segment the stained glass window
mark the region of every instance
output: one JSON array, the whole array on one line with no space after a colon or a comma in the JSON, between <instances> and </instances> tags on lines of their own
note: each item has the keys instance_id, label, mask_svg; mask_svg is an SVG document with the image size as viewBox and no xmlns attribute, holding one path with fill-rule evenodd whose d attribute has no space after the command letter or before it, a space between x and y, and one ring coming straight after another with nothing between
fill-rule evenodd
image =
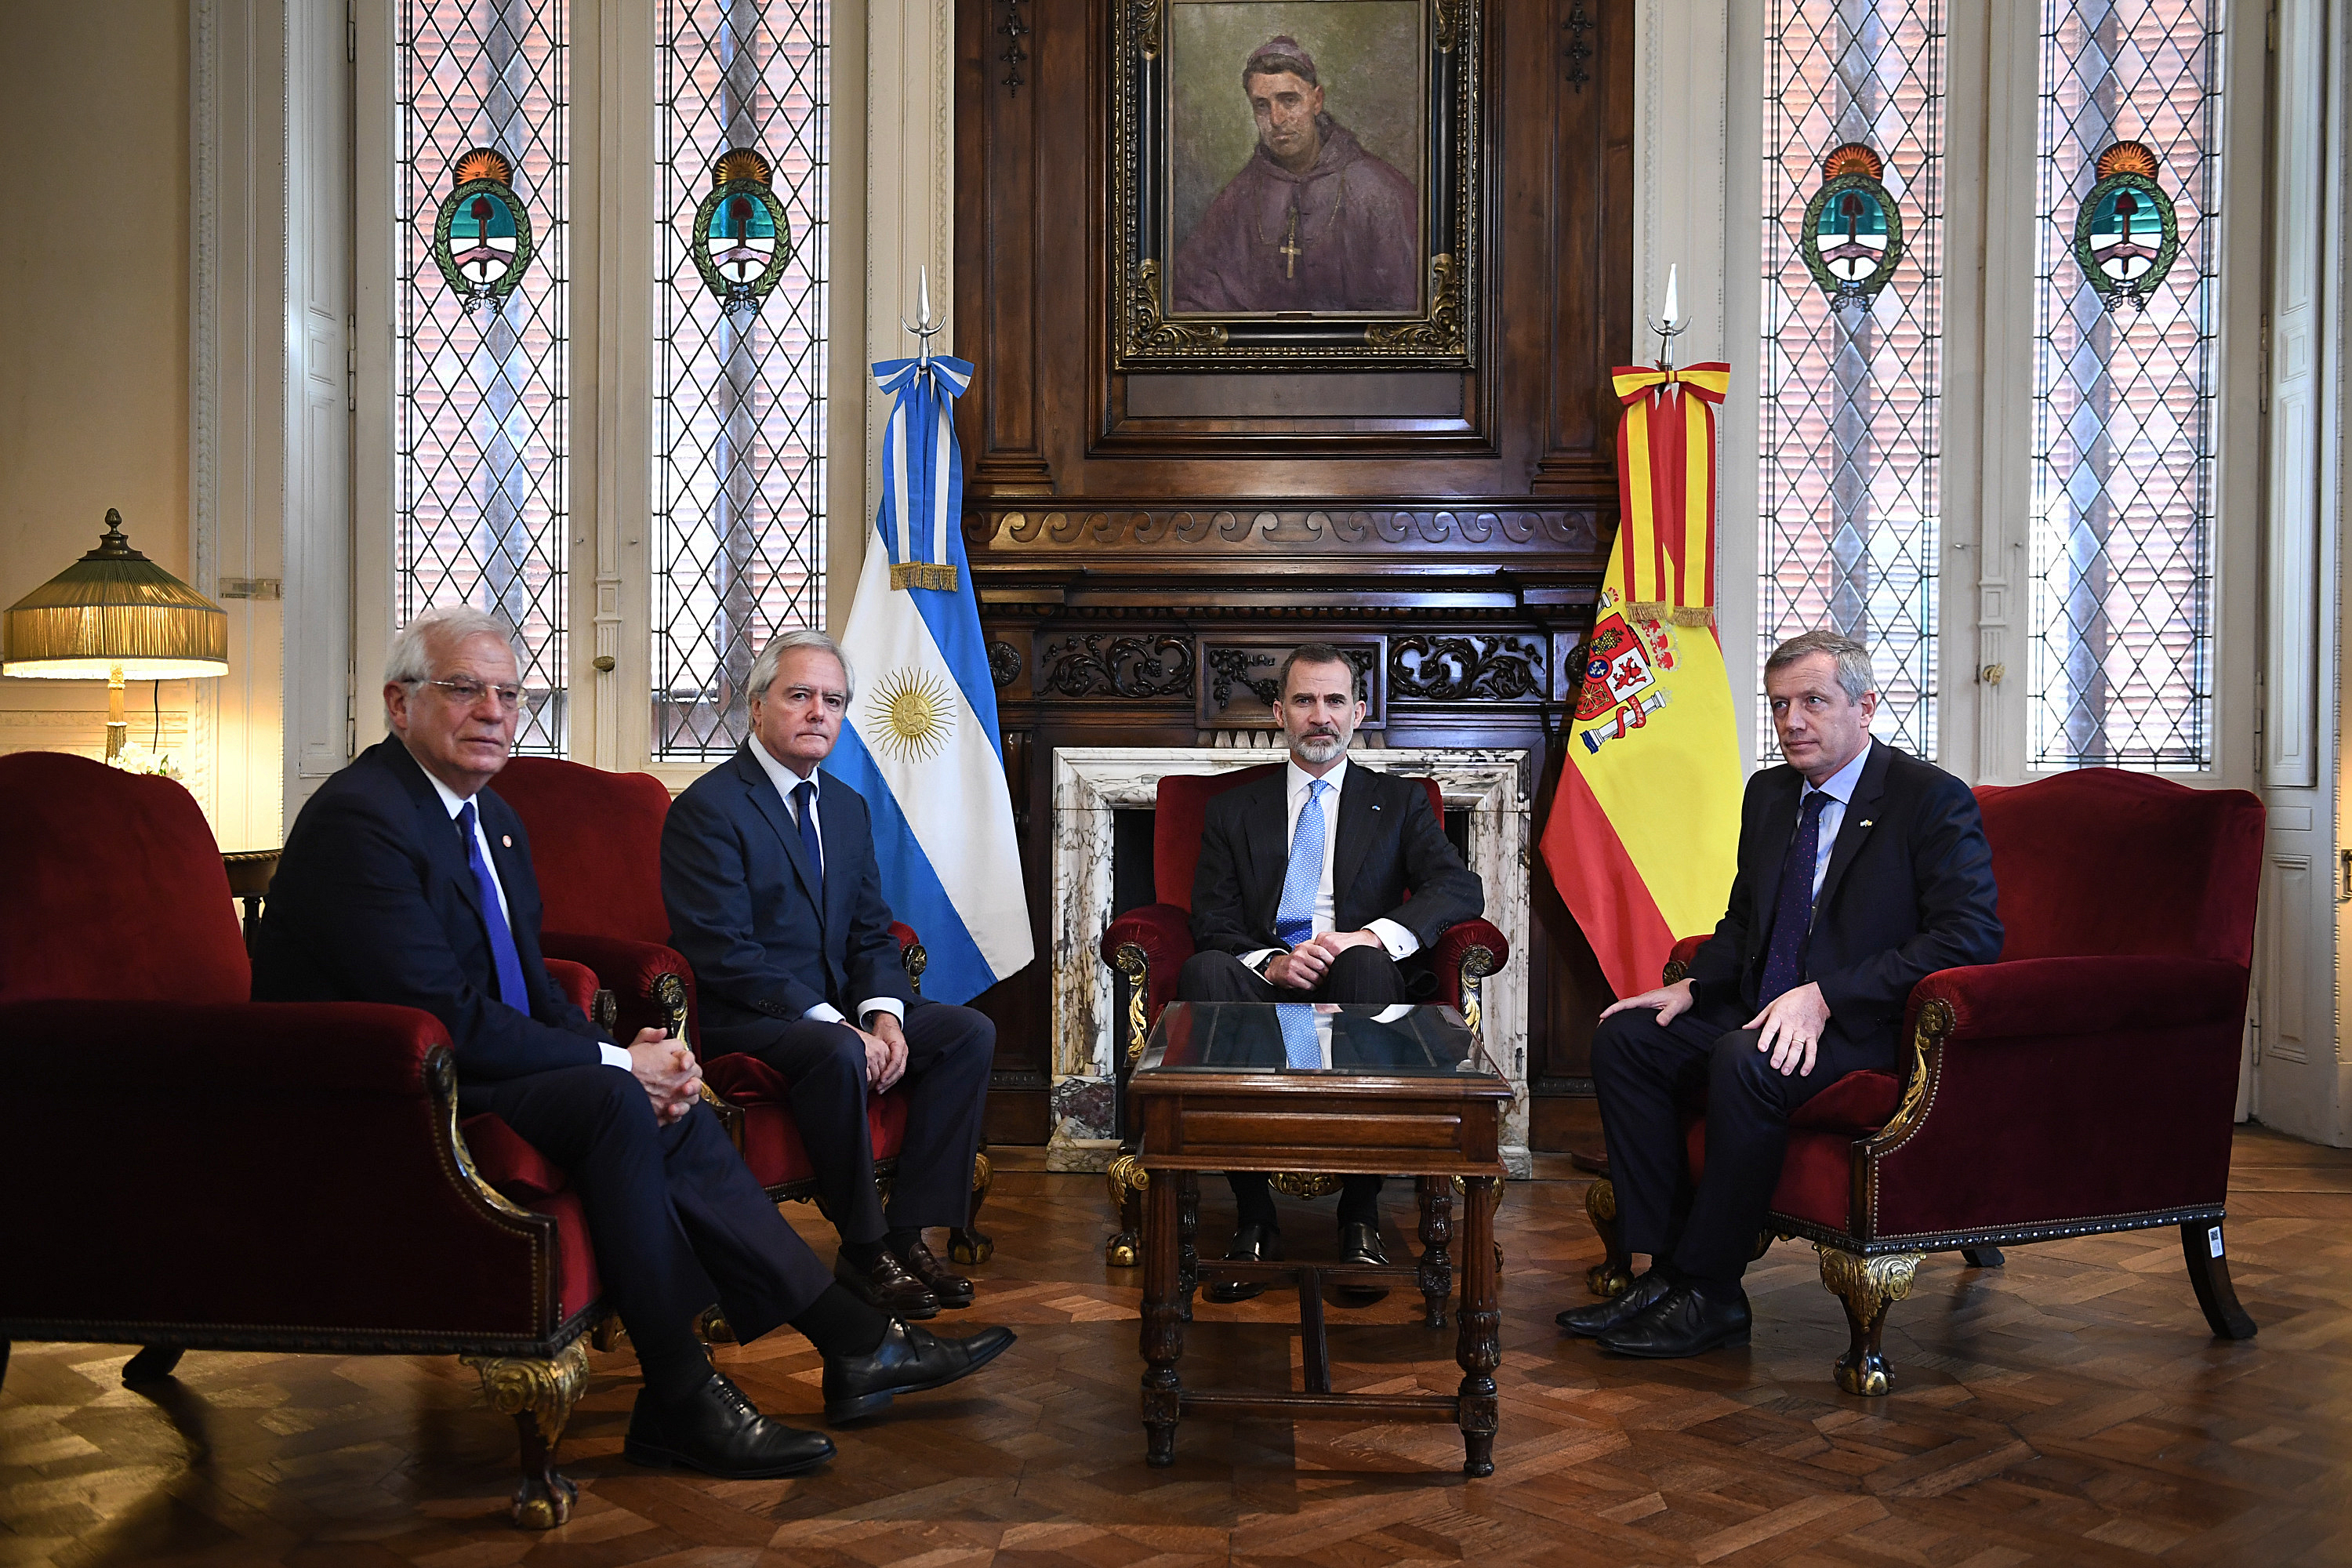
<instances>
[{"instance_id":1,"label":"stained glass window","mask_svg":"<svg viewBox=\"0 0 2352 1568\"><path fill-rule=\"evenodd\" d=\"M526 698L517 742L520 752L562 755L566 746L564 531L568 521L568 6L564 0L402 0L397 12L395 416L395 623L403 625L433 605L466 602L506 617L519 631ZM446 216L447 264L462 280L485 280L479 292L461 293L435 255L436 227ZM511 275L499 257L518 247L518 226L528 231L529 260ZM517 226L500 188L515 196L525 220Z\"/></svg>"},{"instance_id":2,"label":"stained glass window","mask_svg":"<svg viewBox=\"0 0 2352 1568\"><path fill-rule=\"evenodd\" d=\"M1801 631L1829 626L1871 647L1882 700L1874 733L1918 755L1935 756L1937 657L1946 25L1944 0L1771 0L1765 109L1758 670L1772 646ZM1778 759L1769 712L1759 703L1758 756ZM1890 271L1867 252L1891 237L1902 251Z\"/></svg>"},{"instance_id":3,"label":"stained glass window","mask_svg":"<svg viewBox=\"0 0 2352 1568\"><path fill-rule=\"evenodd\" d=\"M662 0L657 68L656 288L656 355L653 489L653 754L657 761L723 758L748 731L744 683L760 646L781 630L824 625L824 480L828 311L830 11L826 1ZM741 152L754 154L782 209L789 260L756 308L717 293L692 254L698 214L715 187L755 166L751 159L719 160ZM729 208L705 217L725 230ZM742 221L760 226L749 201Z\"/></svg>"},{"instance_id":4,"label":"stained glass window","mask_svg":"<svg viewBox=\"0 0 2352 1568\"><path fill-rule=\"evenodd\" d=\"M2031 758L2040 768L2103 763L2202 769L2212 764L2211 620L2218 241L2221 19L2219 0L2044 0L2041 57L2031 667ZM2136 268L2117 240L2128 228L2152 265ZM2166 239L2161 206L2170 205L2177 255L2159 271Z\"/></svg>"}]
</instances>

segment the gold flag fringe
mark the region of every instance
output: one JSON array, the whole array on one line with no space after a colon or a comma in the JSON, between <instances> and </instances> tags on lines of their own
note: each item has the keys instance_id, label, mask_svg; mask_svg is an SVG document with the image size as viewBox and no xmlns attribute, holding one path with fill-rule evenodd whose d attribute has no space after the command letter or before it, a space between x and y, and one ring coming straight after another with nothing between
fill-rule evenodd
<instances>
[{"instance_id":1,"label":"gold flag fringe","mask_svg":"<svg viewBox=\"0 0 2352 1568\"><path fill-rule=\"evenodd\" d=\"M952 593L958 590L958 569L951 563L910 562L892 564L890 568L890 585L895 591L916 587Z\"/></svg>"},{"instance_id":2,"label":"gold flag fringe","mask_svg":"<svg viewBox=\"0 0 2352 1568\"><path fill-rule=\"evenodd\" d=\"M1675 605L1664 601L1639 601L1626 605L1624 612L1630 620L1660 622L1686 626L1711 626L1716 624L1711 607Z\"/></svg>"}]
</instances>

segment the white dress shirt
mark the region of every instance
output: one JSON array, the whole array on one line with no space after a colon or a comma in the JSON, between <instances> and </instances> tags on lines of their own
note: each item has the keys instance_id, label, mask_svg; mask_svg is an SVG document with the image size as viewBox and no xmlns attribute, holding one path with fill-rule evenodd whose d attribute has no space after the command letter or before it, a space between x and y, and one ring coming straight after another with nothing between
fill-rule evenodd
<instances>
[{"instance_id":1,"label":"white dress shirt","mask_svg":"<svg viewBox=\"0 0 2352 1568\"><path fill-rule=\"evenodd\" d=\"M1320 781L1329 785L1318 803L1324 817L1324 855L1314 907L1311 935L1321 935L1335 930L1334 853L1336 847L1340 795L1349 764L1344 755ZM1285 847L1296 841L1297 819L1310 799L1310 785L1317 780L1292 760L1286 766ZM1391 960L1401 961L1418 951L1420 944L1415 933L1389 919L1377 917L1364 928L1379 938ZM1243 963L1262 973L1264 964L1283 948L1265 948L1244 954Z\"/></svg>"},{"instance_id":2,"label":"white dress shirt","mask_svg":"<svg viewBox=\"0 0 2352 1568\"><path fill-rule=\"evenodd\" d=\"M817 834L820 879L824 874L824 857L821 831L822 775L814 768L805 779L772 757L755 734L748 738L748 748L782 798L788 815L798 824L794 793L804 783L814 789L810 801L812 825ZM903 1024L905 1005L898 997L882 996L866 999L859 1004L858 1017L864 1020L877 1012L887 1013ZM839 1023L849 1022L839 1010L828 1002L822 1001L803 1013L803 1018Z\"/></svg>"},{"instance_id":3,"label":"white dress shirt","mask_svg":"<svg viewBox=\"0 0 2352 1568\"><path fill-rule=\"evenodd\" d=\"M510 935L514 928L504 890L478 807L473 832L476 845L498 898L499 917L507 921ZM443 803L453 825L468 802L458 795L427 770L425 775ZM625 1048L598 1041L601 1063L633 1071L633 1060ZM497 988L495 979L489 990L495 995Z\"/></svg>"},{"instance_id":4,"label":"white dress shirt","mask_svg":"<svg viewBox=\"0 0 2352 1568\"><path fill-rule=\"evenodd\" d=\"M1864 746L1851 761L1817 787L1808 783L1800 795L1800 822L1805 799L1818 793L1828 797L1821 812L1811 887L1812 898L1817 900L1824 882L1844 813L1874 742L1866 739Z\"/></svg>"}]
</instances>

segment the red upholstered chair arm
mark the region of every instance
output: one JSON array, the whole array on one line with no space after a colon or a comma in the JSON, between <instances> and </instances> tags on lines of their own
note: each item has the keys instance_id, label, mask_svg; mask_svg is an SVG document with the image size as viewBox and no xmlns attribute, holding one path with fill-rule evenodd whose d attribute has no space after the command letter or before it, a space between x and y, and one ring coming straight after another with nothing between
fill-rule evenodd
<instances>
[{"instance_id":1,"label":"red upholstered chair arm","mask_svg":"<svg viewBox=\"0 0 2352 1568\"><path fill-rule=\"evenodd\" d=\"M1687 974L1691 963L1699 951L1711 937L1707 934L1699 934L1684 938L1675 942L1662 971L1662 984L1674 984Z\"/></svg>"},{"instance_id":2,"label":"red upholstered chair arm","mask_svg":"<svg viewBox=\"0 0 2352 1568\"><path fill-rule=\"evenodd\" d=\"M2222 1205L2225 1197L2249 971L2227 961L2169 957L2095 956L2028 960L1937 972L1913 989L1906 1038L1917 1058L1903 1105L1881 1134L1856 1146L1858 1223L1876 1240L2099 1221Z\"/></svg>"},{"instance_id":3,"label":"red upholstered chair arm","mask_svg":"<svg viewBox=\"0 0 2352 1568\"><path fill-rule=\"evenodd\" d=\"M713 1058L703 1063L704 1082L723 1100L734 1105L789 1104L790 1081L781 1073L754 1056L736 1053Z\"/></svg>"},{"instance_id":4,"label":"red upholstered chair arm","mask_svg":"<svg viewBox=\"0 0 2352 1568\"><path fill-rule=\"evenodd\" d=\"M543 954L549 976L562 993L593 1020L596 1016L596 994L603 985L600 974L586 963Z\"/></svg>"},{"instance_id":5,"label":"red upholstered chair arm","mask_svg":"<svg viewBox=\"0 0 2352 1568\"><path fill-rule=\"evenodd\" d=\"M0 1209L0 1320L243 1326L257 1333L289 1327L387 1349L405 1332L539 1337L588 1301L561 1302L555 1219L520 1212L472 1179L455 1137L454 1067L442 1025L424 1012L384 1005L50 1001L0 1007L0 1094L9 1105L10 1133L0 1141L0 1191L42 1195Z\"/></svg>"},{"instance_id":6,"label":"red upholstered chair arm","mask_svg":"<svg viewBox=\"0 0 2352 1568\"><path fill-rule=\"evenodd\" d=\"M674 1020L682 1013L692 1026L695 989L693 973L684 958L668 946L627 938L553 931L542 932L541 946L550 960L562 959L591 968L603 986L614 994L618 1016L613 1029L615 1039L626 1044L643 1028L658 1028L674 1033Z\"/></svg>"},{"instance_id":7,"label":"red upholstered chair arm","mask_svg":"<svg viewBox=\"0 0 2352 1568\"><path fill-rule=\"evenodd\" d=\"M1507 964L1510 952L1508 942L1500 930L1484 919L1471 919L1446 929L1431 949L1431 964L1438 984L1434 999L1444 1005L1461 1007L1464 966L1476 950L1483 950L1487 956L1481 966L1475 966L1479 976L1498 973Z\"/></svg>"},{"instance_id":8,"label":"red upholstered chair arm","mask_svg":"<svg viewBox=\"0 0 2352 1568\"><path fill-rule=\"evenodd\" d=\"M1104 963L1118 969L1121 950L1131 947L1140 950L1147 966L1148 987L1145 1001L1148 1019L1154 1019L1174 996L1178 973L1195 951L1188 912L1176 905L1161 903L1139 907L1117 917L1106 930L1098 948Z\"/></svg>"}]
</instances>

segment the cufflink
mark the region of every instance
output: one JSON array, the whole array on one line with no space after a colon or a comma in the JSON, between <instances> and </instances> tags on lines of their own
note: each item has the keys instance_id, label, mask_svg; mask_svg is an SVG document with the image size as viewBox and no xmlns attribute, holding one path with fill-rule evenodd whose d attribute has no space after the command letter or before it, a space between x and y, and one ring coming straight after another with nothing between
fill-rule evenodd
<instances>
[{"instance_id":1,"label":"cufflink","mask_svg":"<svg viewBox=\"0 0 2352 1568\"><path fill-rule=\"evenodd\" d=\"M502 835L500 840L502 847L511 848L513 842L510 835Z\"/></svg>"}]
</instances>

